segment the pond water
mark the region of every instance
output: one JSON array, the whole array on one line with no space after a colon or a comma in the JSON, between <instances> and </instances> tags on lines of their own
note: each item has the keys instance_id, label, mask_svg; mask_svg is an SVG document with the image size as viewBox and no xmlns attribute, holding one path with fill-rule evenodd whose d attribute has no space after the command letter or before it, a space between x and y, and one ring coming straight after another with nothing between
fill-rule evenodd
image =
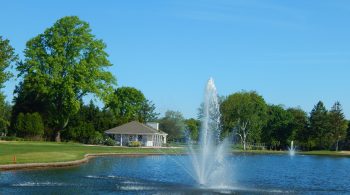
<instances>
[{"instance_id":1,"label":"pond water","mask_svg":"<svg viewBox=\"0 0 350 195\"><path fill-rule=\"evenodd\" d=\"M293 157L286 155L246 155L242 154L230 156L229 161L232 165L229 170L231 177L232 184L210 189L197 185L189 172L189 156L169 156L163 155L159 156L115 157L103 157L91 159L88 163L76 167L34 170L10 171L0 172L0 194L12 194L16 193L35 194L148 194L228 194L232 193L241 194L268 194L272 193L281 194L350 194L350 158L342 157L310 156L297 155Z\"/></svg>"}]
</instances>

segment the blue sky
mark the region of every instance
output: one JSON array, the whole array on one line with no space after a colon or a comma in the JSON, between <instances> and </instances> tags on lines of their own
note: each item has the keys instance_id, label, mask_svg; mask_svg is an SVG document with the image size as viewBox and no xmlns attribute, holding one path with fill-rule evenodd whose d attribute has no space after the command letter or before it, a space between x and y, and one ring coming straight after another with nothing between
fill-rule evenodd
<instances>
[{"instance_id":1,"label":"blue sky","mask_svg":"<svg viewBox=\"0 0 350 195\"><path fill-rule=\"evenodd\" d=\"M318 100L322 100L329 109L336 100L341 101L346 116L350 118L350 77L350 1L342 1L300 0L296 1L244 0L240 1L222 0L215 1L203 0L192 1L186 0L153 0L145 1L141 0L115 1L110 0L92 1L83 0L37 1L23 1L1 0L0 25L0 35L10 40L22 59L26 41L42 32L60 18L69 15L77 15L83 20L89 22L93 33L107 44L107 51L114 66L109 70L116 76L119 86L131 86L140 89L147 97L155 103L158 112L162 114L168 109L181 111L185 117L195 117L204 92L204 86L209 77L214 77L219 95L227 95L242 90L255 90L264 97L268 103L282 104L288 107L300 107L309 113ZM12 93L17 81L12 78L3 90L6 94L8 102L12 100Z\"/></svg>"}]
</instances>

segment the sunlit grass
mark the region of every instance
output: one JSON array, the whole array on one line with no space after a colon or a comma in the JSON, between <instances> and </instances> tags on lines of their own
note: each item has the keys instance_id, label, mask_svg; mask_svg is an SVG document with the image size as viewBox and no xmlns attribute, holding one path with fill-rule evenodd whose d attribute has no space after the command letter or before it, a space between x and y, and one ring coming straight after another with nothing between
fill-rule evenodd
<instances>
[{"instance_id":1,"label":"sunlit grass","mask_svg":"<svg viewBox=\"0 0 350 195\"><path fill-rule=\"evenodd\" d=\"M138 148L118 147L96 146L90 146L81 144L73 143L65 143L43 142L38 142L22 141L18 142L14 141L15 142L0 142L0 164L13 164L14 155L16 159L16 163L23 163L46 162L60 162L76 160L83 158L85 154L117 153L126 154L146 154L179 153L183 152L183 149L179 148L176 149L172 148L161 148L163 149L155 148Z\"/></svg>"},{"instance_id":2,"label":"sunlit grass","mask_svg":"<svg viewBox=\"0 0 350 195\"><path fill-rule=\"evenodd\" d=\"M7 142L0 142L0 164L12 164L15 155L16 163L30 163L53 162L62 162L82 159L85 154L117 153L122 154L181 154L188 151L184 148L141 148L119 147L97 146L91 146L75 143L65 143L45 142L23 141L11 141ZM350 156L350 152L321 151L310 151L308 152L297 152L297 154L312 155ZM287 151L259 150L249 150L245 151L239 150L232 150L233 153L241 153L264 154L287 154Z\"/></svg>"}]
</instances>

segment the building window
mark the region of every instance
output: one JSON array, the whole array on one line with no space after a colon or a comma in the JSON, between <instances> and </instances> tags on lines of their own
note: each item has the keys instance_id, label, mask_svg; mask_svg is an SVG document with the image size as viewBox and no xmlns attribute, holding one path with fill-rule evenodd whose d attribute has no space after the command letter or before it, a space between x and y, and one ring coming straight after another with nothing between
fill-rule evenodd
<instances>
[{"instance_id":1,"label":"building window","mask_svg":"<svg viewBox=\"0 0 350 195\"><path fill-rule=\"evenodd\" d=\"M129 137L129 141L133 141L133 136L131 134Z\"/></svg>"},{"instance_id":2,"label":"building window","mask_svg":"<svg viewBox=\"0 0 350 195\"><path fill-rule=\"evenodd\" d=\"M142 139L142 135L138 135L138 141L141 141Z\"/></svg>"}]
</instances>

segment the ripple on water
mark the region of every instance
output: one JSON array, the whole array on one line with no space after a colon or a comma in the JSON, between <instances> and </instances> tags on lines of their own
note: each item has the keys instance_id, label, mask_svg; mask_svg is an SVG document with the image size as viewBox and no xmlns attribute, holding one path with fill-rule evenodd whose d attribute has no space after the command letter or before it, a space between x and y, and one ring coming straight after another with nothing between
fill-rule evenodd
<instances>
[{"instance_id":1,"label":"ripple on water","mask_svg":"<svg viewBox=\"0 0 350 195\"><path fill-rule=\"evenodd\" d=\"M58 186L72 186L72 185L64 183L50 182L22 182L24 183L20 183L12 184L13 187L28 187L45 186L51 187Z\"/></svg>"}]
</instances>

